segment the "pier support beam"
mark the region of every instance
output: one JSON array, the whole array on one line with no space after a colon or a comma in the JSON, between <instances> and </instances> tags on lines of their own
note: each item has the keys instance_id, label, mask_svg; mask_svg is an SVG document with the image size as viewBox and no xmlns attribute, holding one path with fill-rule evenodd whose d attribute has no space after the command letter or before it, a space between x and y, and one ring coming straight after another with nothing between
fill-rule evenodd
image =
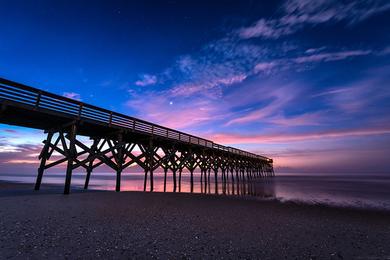
<instances>
[{"instance_id":1,"label":"pier support beam","mask_svg":"<svg viewBox=\"0 0 390 260\"><path fill-rule=\"evenodd\" d=\"M157 146L158 142L153 145L153 138L128 143L123 140L123 132L113 132L108 138L92 137L93 142L92 146L87 146L76 138L78 127L77 123L73 122L59 128L48 132L40 157L40 165L34 189L39 190L44 170L62 163L67 163L65 181L64 194L69 194L71 186L72 171L80 166L86 169L86 176L84 189L88 188L91 175L95 168L104 163L116 172L116 180L115 191L121 191L121 174L125 168L135 163L144 169L145 173L144 180L144 192L150 184L150 192L154 189L153 171L160 167L164 168L164 192L167 192L167 179L169 170L173 171L173 192L177 192L177 171L179 171L179 192L182 192L182 171L185 167L189 172L190 190L191 194L195 191L194 174L196 169L200 168L200 176L201 192L220 194L256 194L255 181L261 177L274 177L272 162L260 161L250 158L246 158L241 155L233 155L213 153L203 150L193 149L195 146L188 149L172 146L167 147ZM53 152L59 153L62 157L53 162L49 161ZM211 171L214 171L214 181L215 189L212 191L210 177ZM133 153L133 148L138 146L141 152ZM164 151L164 157L159 151ZM150 175L150 183L147 182Z\"/></svg>"},{"instance_id":2,"label":"pier support beam","mask_svg":"<svg viewBox=\"0 0 390 260\"><path fill-rule=\"evenodd\" d=\"M208 184L208 193L211 193L211 176L210 178L211 173L211 169L209 167L208 172L207 180Z\"/></svg>"},{"instance_id":3,"label":"pier support beam","mask_svg":"<svg viewBox=\"0 0 390 260\"><path fill-rule=\"evenodd\" d=\"M215 190L215 194L216 194L220 193L218 191L218 168L214 168L214 174Z\"/></svg>"},{"instance_id":4,"label":"pier support beam","mask_svg":"<svg viewBox=\"0 0 390 260\"><path fill-rule=\"evenodd\" d=\"M181 185L182 173L182 169L179 169L179 181L178 179L179 185L179 192L181 192Z\"/></svg>"},{"instance_id":5,"label":"pier support beam","mask_svg":"<svg viewBox=\"0 0 390 260\"><path fill-rule=\"evenodd\" d=\"M190 187L191 185L190 189L190 192L193 193L194 185L194 181L193 176L194 170L192 167L190 170Z\"/></svg>"},{"instance_id":6,"label":"pier support beam","mask_svg":"<svg viewBox=\"0 0 390 260\"><path fill-rule=\"evenodd\" d=\"M49 146L50 144L54 133L52 132L48 132L47 137L47 138L44 142L44 146L41 153L39 157L40 157L41 160L40 165L38 169L37 179L36 180L35 187L34 189L39 191L41 183L43 174L45 167L46 162L50 155L49 154Z\"/></svg>"},{"instance_id":7,"label":"pier support beam","mask_svg":"<svg viewBox=\"0 0 390 260\"><path fill-rule=\"evenodd\" d=\"M240 193L240 184L239 171L237 166L235 166L236 180L237 195L241 194Z\"/></svg>"},{"instance_id":8,"label":"pier support beam","mask_svg":"<svg viewBox=\"0 0 390 260\"><path fill-rule=\"evenodd\" d=\"M118 169L116 173L116 187L115 191L118 192L120 192L121 188L121 174L122 170L120 169Z\"/></svg>"},{"instance_id":9,"label":"pier support beam","mask_svg":"<svg viewBox=\"0 0 390 260\"><path fill-rule=\"evenodd\" d=\"M88 189L90 177L92 170L91 166L90 168L89 166L87 170L86 178L84 186L85 191L87 189Z\"/></svg>"},{"instance_id":10,"label":"pier support beam","mask_svg":"<svg viewBox=\"0 0 390 260\"><path fill-rule=\"evenodd\" d=\"M121 176L123 165L123 151L124 147L122 134L119 134L118 137L118 145L116 157L116 163L117 161L116 169L117 167L116 174L116 192L120 192L121 188Z\"/></svg>"},{"instance_id":11,"label":"pier support beam","mask_svg":"<svg viewBox=\"0 0 390 260\"><path fill-rule=\"evenodd\" d=\"M175 169L171 171L173 171L173 192L176 192L177 187L177 183L176 172L178 170Z\"/></svg>"},{"instance_id":12,"label":"pier support beam","mask_svg":"<svg viewBox=\"0 0 390 260\"><path fill-rule=\"evenodd\" d=\"M144 170L144 193L146 191L147 181L148 170L146 167Z\"/></svg>"},{"instance_id":13,"label":"pier support beam","mask_svg":"<svg viewBox=\"0 0 390 260\"><path fill-rule=\"evenodd\" d=\"M66 194L66 195L70 193L70 188L72 175L73 165L74 160L77 152L76 150L75 141L76 133L77 127L76 129L76 124L73 124L70 129L69 136L69 143L68 156L66 175L65 181L64 194Z\"/></svg>"},{"instance_id":14,"label":"pier support beam","mask_svg":"<svg viewBox=\"0 0 390 260\"><path fill-rule=\"evenodd\" d=\"M221 176L222 192L224 194L226 194L226 175L225 170L223 167L221 170Z\"/></svg>"},{"instance_id":15,"label":"pier support beam","mask_svg":"<svg viewBox=\"0 0 390 260\"><path fill-rule=\"evenodd\" d=\"M166 188L167 174L168 168L164 168L164 192L166 192Z\"/></svg>"},{"instance_id":16,"label":"pier support beam","mask_svg":"<svg viewBox=\"0 0 390 260\"><path fill-rule=\"evenodd\" d=\"M93 163L95 159L94 155L95 156L97 152L97 147L100 141L100 139L94 138L93 141L93 143L90 150L88 158L89 162L87 168L86 178L85 180L84 189L88 189L90 178L92 172L94 168Z\"/></svg>"},{"instance_id":17,"label":"pier support beam","mask_svg":"<svg viewBox=\"0 0 390 260\"><path fill-rule=\"evenodd\" d=\"M154 151L153 140L151 137L149 140L148 154L149 162L148 164L150 173L150 192L153 192L154 188L154 177L153 173L154 161Z\"/></svg>"},{"instance_id":18,"label":"pier support beam","mask_svg":"<svg viewBox=\"0 0 390 260\"><path fill-rule=\"evenodd\" d=\"M230 167L231 178L232 182L231 180L232 184L232 193L234 196L235 192L235 182L234 175L234 171L233 167Z\"/></svg>"},{"instance_id":19,"label":"pier support beam","mask_svg":"<svg viewBox=\"0 0 390 260\"><path fill-rule=\"evenodd\" d=\"M203 178L204 174L204 170L202 167L201 169L200 184L201 189L201 193L203 193L204 185L203 187L204 179L203 181L204 176Z\"/></svg>"}]
</instances>

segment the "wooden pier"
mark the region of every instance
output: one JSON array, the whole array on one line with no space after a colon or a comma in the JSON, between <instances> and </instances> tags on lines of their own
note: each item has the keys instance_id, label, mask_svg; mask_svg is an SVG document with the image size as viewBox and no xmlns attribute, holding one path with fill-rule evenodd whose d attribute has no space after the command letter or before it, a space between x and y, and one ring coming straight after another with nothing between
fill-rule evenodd
<instances>
[{"instance_id":1,"label":"wooden pier","mask_svg":"<svg viewBox=\"0 0 390 260\"><path fill-rule=\"evenodd\" d=\"M191 193L193 190L195 169L200 170L200 180L205 189L210 189L211 178L214 177L215 190L218 194L218 181L222 181L222 192L225 193L229 179L234 183L274 176L272 159L238 149L217 144L209 140L155 124L139 119L91 105L8 80L0 78L0 123L27 127L44 130L47 135L41 152L39 156L40 162L35 186L35 190L39 190L45 170L63 163L67 163L64 190L64 194L69 194L71 186L72 171L82 166L86 172L86 176L84 188L87 189L93 170L104 163L116 173L116 192L121 190L121 175L123 170L135 164L141 167L145 171L144 190L154 191L154 180L153 173L160 167L164 172L164 190L165 192L168 172L172 172L173 192L177 191L184 168L190 173ZM54 152L63 156L60 160L49 161ZM86 136L90 138L89 142L80 141L80 136Z\"/></svg>"}]
</instances>

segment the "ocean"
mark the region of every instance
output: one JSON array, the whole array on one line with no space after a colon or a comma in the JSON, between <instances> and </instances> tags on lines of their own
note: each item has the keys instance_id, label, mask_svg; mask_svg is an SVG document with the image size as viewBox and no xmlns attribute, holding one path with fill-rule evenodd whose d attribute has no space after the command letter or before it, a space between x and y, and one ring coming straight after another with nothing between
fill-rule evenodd
<instances>
[{"instance_id":1,"label":"ocean","mask_svg":"<svg viewBox=\"0 0 390 260\"><path fill-rule=\"evenodd\" d=\"M233 182L230 177L226 186L222 185L220 179L218 185L218 194L237 195L238 189L240 196L250 196L260 200L264 200L275 199L284 202L289 202L313 204L320 204L332 206L384 210L390 210L390 175L368 175L318 174L304 175L306 174L287 175L277 174L276 177L260 179L250 184L241 182L237 185L237 181ZM89 189L100 190L115 190L115 173L93 173L90 182ZM121 191L142 191L144 186L144 173L122 173ZM13 182L30 183L32 188L35 181L36 175L16 174L0 174L0 180ZM210 186L201 185L199 173L194 173L194 193L215 193L215 188L214 177L212 173L210 179ZM45 184L63 184L65 178L64 174L53 173L49 173L44 175L41 189L45 189ZM85 173L74 173L72 179L72 189L82 189L85 178ZM154 192L160 192L164 191L163 173L154 173ZM177 186L177 191L184 192L190 192L190 179L188 173L183 172L181 187ZM173 184L172 173L168 172L166 190L170 193L173 189ZM149 181L147 186L149 189Z\"/></svg>"}]
</instances>

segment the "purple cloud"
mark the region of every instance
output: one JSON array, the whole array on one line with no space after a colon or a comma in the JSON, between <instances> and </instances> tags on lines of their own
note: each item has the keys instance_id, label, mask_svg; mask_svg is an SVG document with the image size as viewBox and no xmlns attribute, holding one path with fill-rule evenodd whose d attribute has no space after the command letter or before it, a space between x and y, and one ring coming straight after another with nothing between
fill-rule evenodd
<instances>
[{"instance_id":1,"label":"purple cloud","mask_svg":"<svg viewBox=\"0 0 390 260\"><path fill-rule=\"evenodd\" d=\"M245 27L238 30L238 34L241 38L245 39L261 37L271 39L276 39L280 37L294 33L302 28L306 25L316 25L331 22L345 21L349 24L354 24L370 17L375 14L386 11L390 9L390 4L388 1L380 0L344 2L333 0L320 0L316 1L304 0L287 0L279 12L281 17L274 19L266 19L262 18L249 27Z\"/></svg>"},{"instance_id":2,"label":"purple cloud","mask_svg":"<svg viewBox=\"0 0 390 260\"><path fill-rule=\"evenodd\" d=\"M135 85L139 86L143 86L154 85L157 83L157 77L155 75L143 74L141 77L141 79L136 81L135 84Z\"/></svg>"},{"instance_id":3,"label":"purple cloud","mask_svg":"<svg viewBox=\"0 0 390 260\"><path fill-rule=\"evenodd\" d=\"M370 50L350 50L352 51L347 51L328 53L321 53L305 56L298 57L294 59L293 58L294 62L298 63L319 62L325 61L323 62L334 61L343 60L352 57L363 56L368 55L373 52Z\"/></svg>"},{"instance_id":4,"label":"purple cloud","mask_svg":"<svg viewBox=\"0 0 390 260\"><path fill-rule=\"evenodd\" d=\"M70 98L72 99L81 101L81 95L77 93L73 92L64 92L63 95L65 97Z\"/></svg>"}]
</instances>

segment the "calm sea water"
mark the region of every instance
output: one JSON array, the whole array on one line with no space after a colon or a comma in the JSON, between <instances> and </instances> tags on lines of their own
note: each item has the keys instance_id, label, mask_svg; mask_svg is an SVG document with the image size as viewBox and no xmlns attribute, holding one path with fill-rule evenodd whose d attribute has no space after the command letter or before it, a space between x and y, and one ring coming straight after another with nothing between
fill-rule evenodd
<instances>
[{"instance_id":1,"label":"calm sea water","mask_svg":"<svg viewBox=\"0 0 390 260\"><path fill-rule=\"evenodd\" d=\"M219 179L218 188L218 192L221 194L223 190L228 194L237 194L237 190L241 193L247 193L251 190L251 196L255 196L261 199L276 199L282 201L292 201L300 203L321 204L349 207L380 209L390 210L390 175L298 175L293 176L277 176L273 178L263 179L249 185L248 183L241 183L237 187L237 180L234 184L229 179L229 183L224 187ZM115 174L95 173L91 176L90 189L109 190L115 190ZM139 191L143 190L143 173L122 174L122 185L121 190L126 191ZM36 175L4 174L0 176L0 180L28 183L34 183ZM194 192L199 193L215 193L215 185L212 174L210 186L205 187L200 182L200 174L195 174ZM45 184L63 184L64 180L64 174L51 173L44 175L42 189L45 189ZM72 188L82 188L85 180L85 174L75 173L72 178ZM154 191L160 191L164 190L162 173L154 173ZM190 192L190 183L189 174L183 173L182 177L181 192ZM173 191L173 183L172 174L168 174L166 191Z\"/></svg>"}]
</instances>

